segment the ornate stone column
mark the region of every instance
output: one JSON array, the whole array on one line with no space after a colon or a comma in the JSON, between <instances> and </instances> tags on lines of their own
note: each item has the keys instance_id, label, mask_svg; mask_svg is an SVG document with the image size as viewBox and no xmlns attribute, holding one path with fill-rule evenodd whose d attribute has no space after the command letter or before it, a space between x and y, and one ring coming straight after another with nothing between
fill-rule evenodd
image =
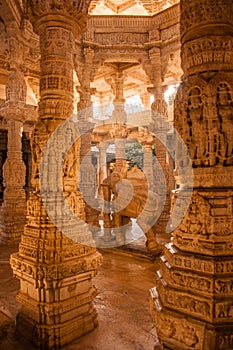
<instances>
[{"instance_id":1,"label":"ornate stone column","mask_svg":"<svg viewBox=\"0 0 233 350\"><path fill-rule=\"evenodd\" d=\"M144 173L146 176L149 186L150 189L153 189L154 185L153 180L153 160L152 145L148 143L147 143L143 145L143 148L144 151L143 156L144 154L143 168Z\"/></svg>"},{"instance_id":2,"label":"ornate stone column","mask_svg":"<svg viewBox=\"0 0 233 350\"><path fill-rule=\"evenodd\" d=\"M163 210L159 218L153 227L153 229L157 237L157 238L161 239L161 244L167 243L170 239L170 235L167 231L167 226L170 216L171 204L172 190L174 190L175 185L173 173L173 165L171 157L168 152L166 147L167 143L167 138L169 127L165 118L159 114L150 127L150 131L151 130L155 136L154 140L155 148L155 152L156 156L155 161L153 165L154 183L154 190L157 195L161 198L161 202L164 202Z\"/></svg>"},{"instance_id":3,"label":"ornate stone column","mask_svg":"<svg viewBox=\"0 0 233 350\"><path fill-rule=\"evenodd\" d=\"M85 203L85 221L93 226L93 231L95 228L99 228L99 217L100 213L99 209L98 200L96 197L97 193L97 177L96 170L93 164L92 164L91 143L92 126L90 126L90 130L87 130L88 124L92 124L87 122L86 124L83 123L82 127L78 127L82 134L81 140L80 161L81 159L80 170L80 178L79 187L83 196Z\"/></svg>"},{"instance_id":4,"label":"ornate stone column","mask_svg":"<svg viewBox=\"0 0 233 350\"><path fill-rule=\"evenodd\" d=\"M115 149L116 169L120 174L126 166L125 144L126 140L124 140L122 136L122 132L124 133L124 126L127 120L126 111L125 113L124 106L125 101L124 94L124 74L121 68L120 64L116 64L116 72L114 76L112 76L111 85L115 97L113 101L114 105L114 109L112 115L112 124L116 124L113 128L112 134L115 139ZM121 126L116 125L118 124L122 125L122 131Z\"/></svg>"},{"instance_id":5,"label":"ornate stone column","mask_svg":"<svg viewBox=\"0 0 233 350\"><path fill-rule=\"evenodd\" d=\"M148 92L154 96L154 100L151 106L152 114L152 120L155 120L158 114L163 116L163 117L167 119L167 105L164 98L164 93L162 85L161 59L161 55L160 48L158 45L158 47L154 47L149 50L149 62L143 64L144 67L146 72L150 78L151 82L152 82L153 86L148 88Z\"/></svg>"},{"instance_id":6,"label":"ornate stone column","mask_svg":"<svg viewBox=\"0 0 233 350\"><path fill-rule=\"evenodd\" d=\"M162 258L155 287L151 289L151 310L162 347L166 349L224 350L233 348L233 292L232 288L233 270L233 217L232 213L233 197L232 185L233 169L233 149L232 145L233 133L233 51L232 46L233 24L233 2L221 0L201 2L197 0L190 2L181 0L181 31L183 79L175 101L175 126L188 148L193 168L193 176L194 186L192 190L190 179L185 177L182 171L188 160L179 153L180 142L177 146L177 167L180 171L176 176L181 188L176 192L179 197L179 207L175 205L173 213L175 225L172 242L167 245ZM188 209L180 223L177 219L182 206L191 191L192 195Z\"/></svg>"},{"instance_id":7,"label":"ornate stone column","mask_svg":"<svg viewBox=\"0 0 233 350\"><path fill-rule=\"evenodd\" d=\"M100 212L95 208L98 208L98 200L95 198L97 185L95 169L94 165L92 163L91 151L92 141L92 132L95 124L91 122L91 118L93 118L93 113L91 97L95 90L91 88L91 82L93 75L94 50L90 48L80 48L81 52L80 51L76 54L75 67L80 83L80 87L78 90L80 98L78 105L78 113L79 129L81 133L81 137L80 158L81 162L80 177L80 188L84 198L85 206L86 222L94 227L99 227L99 216Z\"/></svg>"},{"instance_id":8,"label":"ornate stone column","mask_svg":"<svg viewBox=\"0 0 233 350\"><path fill-rule=\"evenodd\" d=\"M112 123L115 123L122 124L126 123L126 113L124 109L125 98L124 97L124 73L120 65L120 63L116 63L115 66L112 64L115 68L116 70L115 74L112 75L110 79L106 80L107 83L109 83L113 91L114 96L115 96L113 101L114 107L114 109L112 115Z\"/></svg>"},{"instance_id":9,"label":"ornate stone column","mask_svg":"<svg viewBox=\"0 0 233 350\"><path fill-rule=\"evenodd\" d=\"M75 65L75 69L80 82L80 86L78 89L80 99L78 103L78 119L88 121L88 119L93 117L91 95L96 91L91 88L91 82L93 78L94 72L94 50L88 47L86 48L80 48L79 52L76 53Z\"/></svg>"},{"instance_id":10,"label":"ornate stone column","mask_svg":"<svg viewBox=\"0 0 233 350\"><path fill-rule=\"evenodd\" d=\"M149 63L145 64L145 69L153 84L153 87L149 87L148 91L154 96L154 100L151 106L151 114L152 122L148 129L155 135L155 146L156 160L153 168L154 176L154 189L157 194L163 198L166 197L163 210L159 218L153 228L155 234L161 237L163 242L169 240L171 236L166 233L166 227L170 216L171 202L171 184L173 183L172 178L173 166L172 162L168 162L169 158L166 148L167 140L167 131L168 131L166 123L168 116L167 105L164 98L164 93L162 83L161 59L160 46L149 49ZM163 179L167 180L164 183Z\"/></svg>"},{"instance_id":11,"label":"ornate stone column","mask_svg":"<svg viewBox=\"0 0 233 350\"><path fill-rule=\"evenodd\" d=\"M32 136L32 156L33 160L32 177L32 185L35 189L30 195L27 208L28 212L27 221L21 240L18 253L11 256L11 264L14 275L20 279L20 289L16 299L21 303L22 307L17 317L16 331L19 337L26 339L40 349L51 349L60 348L74 339L91 330L97 325L96 311L93 305L93 299L97 294L91 278L96 275L96 270L101 261L101 256L96 250L93 244L92 236L85 222L84 204L80 193L77 189L78 181L80 143L76 141L75 129L71 121L64 122L73 114L73 59L75 35L83 30L85 26L88 1L64 1L56 2L49 0L45 1L27 1L29 15L36 31L40 35L41 65L39 118ZM68 203L64 204L64 195Z\"/></svg>"},{"instance_id":12,"label":"ornate stone column","mask_svg":"<svg viewBox=\"0 0 233 350\"><path fill-rule=\"evenodd\" d=\"M1 244L12 245L19 243L23 228L26 222L26 200L24 187L25 183L26 168L22 158L22 140L23 122L27 119L29 114L32 119L36 117L36 107L26 105L27 88L22 70L23 56L23 48L19 40L20 34L17 27L12 24L8 29L8 37L10 53L10 71L6 85L6 99L5 103L0 110L0 114L8 121L8 131L7 158L3 167L3 183L5 187L4 196L4 201L0 211L0 240Z\"/></svg>"},{"instance_id":13,"label":"ornate stone column","mask_svg":"<svg viewBox=\"0 0 233 350\"><path fill-rule=\"evenodd\" d=\"M99 150L98 170L99 188L100 189L104 179L107 177L107 157L106 152L109 145L109 143L105 142L101 142L101 143L97 145L97 147Z\"/></svg>"},{"instance_id":14,"label":"ornate stone column","mask_svg":"<svg viewBox=\"0 0 233 350\"><path fill-rule=\"evenodd\" d=\"M113 91L114 97L113 103L114 105L114 109L112 115L112 126L111 135L114 140L115 144L115 169L121 178L125 178L127 169L125 146L127 138L127 131L126 127L127 117L124 107L125 100L124 95L124 75L123 68L121 64L122 63L110 64L115 67L116 71L115 73L108 82L109 82ZM120 246L125 244L125 237L126 231L122 227L116 231L115 237L116 239L116 245ZM113 213L112 216L115 222L114 216L117 214ZM108 226L108 220L104 220L107 222L106 226ZM114 200L112 206L114 209ZM109 236L108 239L112 239ZM108 216L108 214L105 215Z\"/></svg>"},{"instance_id":15,"label":"ornate stone column","mask_svg":"<svg viewBox=\"0 0 233 350\"><path fill-rule=\"evenodd\" d=\"M23 122L12 119L8 120L8 133L7 158L3 167L3 185L5 186L4 195L4 200L0 212L0 231L1 233L0 240L2 244L11 245L19 243L23 228L26 222L26 200L25 191L23 187L25 184L26 168L22 158L22 142L21 137Z\"/></svg>"}]
</instances>

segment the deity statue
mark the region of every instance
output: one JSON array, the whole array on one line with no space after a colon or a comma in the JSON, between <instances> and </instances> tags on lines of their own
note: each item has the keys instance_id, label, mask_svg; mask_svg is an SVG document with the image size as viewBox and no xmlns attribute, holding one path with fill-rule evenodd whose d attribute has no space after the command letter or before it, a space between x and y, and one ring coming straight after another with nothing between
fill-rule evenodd
<instances>
[{"instance_id":1,"label":"deity statue","mask_svg":"<svg viewBox=\"0 0 233 350\"><path fill-rule=\"evenodd\" d=\"M187 119L190 125L190 136L189 149L190 155L193 161L194 166L200 166L206 151L206 123L203 117L203 107L201 90L197 87L191 89L188 99L188 117Z\"/></svg>"},{"instance_id":2,"label":"deity statue","mask_svg":"<svg viewBox=\"0 0 233 350\"><path fill-rule=\"evenodd\" d=\"M224 140L221 144L221 155L223 158L225 164L228 165L232 164L233 156L233 106L232 95L227 84L225 83L220 83L217 89L217 108L221 123L221 131L223 135Z\"/></svg>"}]
</instances>

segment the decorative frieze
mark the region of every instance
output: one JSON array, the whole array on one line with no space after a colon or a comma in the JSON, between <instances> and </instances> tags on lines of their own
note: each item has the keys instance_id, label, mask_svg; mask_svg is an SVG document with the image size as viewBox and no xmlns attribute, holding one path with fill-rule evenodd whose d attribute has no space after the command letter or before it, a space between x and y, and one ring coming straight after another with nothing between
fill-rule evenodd
<instances>
[{"instance_id":1,"label":"decorative frieze","mask_svg":"<svg viewBox=\"0 0 233 350\"><path fill-rule=\"evenodd\" d=\"M87 30L92 27L93 29L94 27L97 32L100 28L106 28L109 32L109 28L113 27L115 28L127 30L137 28L139 32L142 32L142 30L146 32L151 26L151 21L150 17L144 16L92 16L88 21L88 26Z\"/></svg>"},{"instance_id":2,"label":"decorative frieze","mask_svg":"<svg viewBox=\"0 0 233 350\"><path fill-rule=\"evenodd\" d=\"M96 32L94 38L95 42L102 45L119 45L126 44L127 46L132 45L141 45L146 42L148 42L148 33L138 33L126 32L118 33L120 32L104 33L100 33Z\"/></svg>"}]
</instances>

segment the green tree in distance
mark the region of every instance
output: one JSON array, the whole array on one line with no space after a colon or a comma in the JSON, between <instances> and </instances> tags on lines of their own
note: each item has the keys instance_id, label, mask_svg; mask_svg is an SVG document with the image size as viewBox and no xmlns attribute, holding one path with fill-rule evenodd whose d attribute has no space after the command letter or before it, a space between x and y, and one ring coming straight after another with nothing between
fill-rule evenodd
<instances>
[{"instance_id":1,"label":"green tree in distance","mask_svg":"<svg viewBox=\"0 0 233 350\"><path fill-rule=\"evenodd\" d=\"M143 169L143 162L144 158L143 149L142 145L136 141L133 142L128 143L127 142L125 147L126 153L126 158L129 162L130 161L129 169L131 169L135 164L141 169Z\"/></svg>"}]
</instances>

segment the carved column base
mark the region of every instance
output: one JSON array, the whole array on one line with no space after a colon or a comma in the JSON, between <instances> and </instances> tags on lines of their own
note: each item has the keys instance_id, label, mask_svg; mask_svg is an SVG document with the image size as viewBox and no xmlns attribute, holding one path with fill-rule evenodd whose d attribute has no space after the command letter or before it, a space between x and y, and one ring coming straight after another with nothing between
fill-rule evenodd
<instances>
[{"instance_id":1,"label":"carved column base","mask_svg":"<svg viewBox=\"0 0 233 350\"><path fill-rule=\"evenodd\" d=\"M13 270L14 275L19 278L21 287L16 299L21 303L22 307L17 319L16 330L17 335L22 341L25 340L39 349L58 349L71 342L86 333L94 329L97 325L97 315L93 304L93 300L97 294L96 288L93 285L92 279L95 275L97 266L101 263L102 257L98 252L94 251L93 253L83 257L79 257L59 264L50 264L52 265L34 263L21 257L17 254L12 254L10 263Z\"/></svg>"},{"instance_id":2,"label":"carved column base","mask_svg":"<svg viewBox=\"0 0 233 350\"><path fill-rule=\"evenodd\" d=\"M33 320L29 318L26 314L21 313L17 315L16 332L16 337L22 340L22 336L26 341L27 343L34 344L35 348L40 349L59 349L78 338L87 333L91 331L98 325L97 316L95 309L91 306L93 310L86 315L81 316L66 322L67 323L51 326L47 326L41 325L37 323Z\"/></svg>"},{"instance_id":3,"label":"carved column base","mask_svg":"<svg viewBox=\"0 0 233 350\"><path fill-rule=\"evenodd\" d=\"M159 311L156 304L156 299L150 297L150 308L152 315L160 341L160 347L157 345L155 349L158 350L211 350L229 350L233 348L233 343L232 326L226 324L217 326L214 326L203 321L195 320L185 316L181 313L177 312L172 312L168 308L167 310L163 309Z\"/></svg>"},{"instance_id":4,"label":"carved column base","mask_svg":"<svg viewBox=\"0 0 233 350\"><path fill-rule=\"evenodd\" d=\"M164 254L161 258L162 262L160 268L157 272L157 277L156 286L150 290L150 309L156 328L162 349L179 350L186 350L190 349L201 350L225 350L233 348L233 335L232 331L233 315L231 280L233 261L232 257L198 255L194 253L183 252L177 248L171 243L165 246Z\"/></svg>"}]
</instances>

